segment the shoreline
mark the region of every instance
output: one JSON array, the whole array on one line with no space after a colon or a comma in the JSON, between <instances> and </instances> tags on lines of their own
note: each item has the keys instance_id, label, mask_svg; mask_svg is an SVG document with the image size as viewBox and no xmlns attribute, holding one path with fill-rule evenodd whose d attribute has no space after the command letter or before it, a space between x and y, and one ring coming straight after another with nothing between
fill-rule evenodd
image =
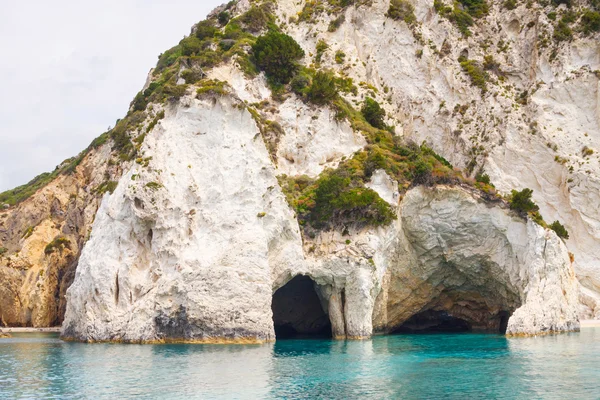
<instances>
[{"instance_id":1,"label":"shoreline","mask_svg":"<svg viewBox=\"0 0 600 400\"><path fill-rule=\"evenodd\" d=\"M60 333L62 327L46 327L42 328L24 327L0 327L0 332L9 333ZM580 320L580 328L582 329L587 328L600 327L600 320ZM175 341L178 342L186 342L184 341ZM243 343L247 343L244 340Z\"/></svg>"},{"instance_id":2,"label":"shoreline","mask_svg":"<svg viewBox=\"0 0 600 400\"><path fill-rule=\"evenodd\" d=\"M9 333L60 333L61 327L47 327L43 328L23 327L0 327L0 332Z\"/></svg>"}]
</instances>

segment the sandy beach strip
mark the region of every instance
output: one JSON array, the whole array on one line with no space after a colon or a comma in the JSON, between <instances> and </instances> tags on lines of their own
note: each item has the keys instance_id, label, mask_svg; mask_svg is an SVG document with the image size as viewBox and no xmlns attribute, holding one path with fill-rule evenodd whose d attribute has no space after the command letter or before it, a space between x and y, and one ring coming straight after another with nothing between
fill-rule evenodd
<instances>
[{"instance_id":1,"label":"sandy beach strip","mask_svg":"<svg viewBox=\"0 0 600 400\"><path fill-rule=\"evenodd\" d=\"M0 327L0 331L7 333L57 333L61 331L61 327L34 328L31 327Z\"/></svg>"}]
</instances>

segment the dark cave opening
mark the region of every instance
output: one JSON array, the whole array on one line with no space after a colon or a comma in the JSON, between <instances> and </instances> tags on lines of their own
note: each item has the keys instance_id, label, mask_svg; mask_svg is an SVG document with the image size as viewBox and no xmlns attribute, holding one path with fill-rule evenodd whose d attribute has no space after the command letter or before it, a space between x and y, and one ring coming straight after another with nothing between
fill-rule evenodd
<instances>
[{"instance_id":1,"label":"dark cave opening","mask_svg":"<svg viewBox=\"0 0 600 400\"><path fill-rule=\"evenodd\" d=\"M327 314L323 309L321 302L317 294L314 281L308 276L299 275L295 277L282 287L275 292L272 299L272 305L273 319L276 339L307 338L332 338L330 319Z\"/></svg>"},{"instance_id":2,"label":"dark cave opening","mask_svg":"<svg viewBox=\"0 0 600 400\"><path fill-rule=\"evenodd\" d=\"M472 330L472 325L466 320L452 316L447 311L440 311L428 310L414 315L393 331L392 333L432 333L436 332L445 333L449 333L468 332Z\"/></svg>"},{"instance_id":3,"label":"dark cave opening","mask_svg":"<svg viewBox=\"0 0 600 400\"><path fill-rule=\"evenodd\" d=\"M392 331L393 334L400 333L446 333L477 332L494 333L505 334L510 316L509 311L501 311L493 315L487 313L485 320L471 319L466 317L453 315L445 310L437 310L429 309L414 315ZM472 312L467 315L474 315Z\"/></svg>"}]
</instances>

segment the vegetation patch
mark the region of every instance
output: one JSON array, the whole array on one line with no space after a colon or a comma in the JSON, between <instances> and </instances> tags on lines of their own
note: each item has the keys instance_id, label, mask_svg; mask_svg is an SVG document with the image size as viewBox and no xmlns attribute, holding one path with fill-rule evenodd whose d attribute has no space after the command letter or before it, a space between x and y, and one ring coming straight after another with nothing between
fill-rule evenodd
<instances>
[{"instance_id":1,"label":"vegetation patch","mask_svg":"<svg viewBox=\"0 0 600 400\"><path fill-rule=\"evenodd\" d=\"M305 53L295 40L291 37L285 34L271 30L266 34L258 38L252 48L254 59L260 70L264 71L269 79L278 84L288 84L299 68L297 61L303 57Z\"/></svg>"},{"instance_id":2,"label":"vegetation patch","mask_svg":"<svg viewBox=\"0 0 600 400\"><path fill-rule=\"evenodd\" d=\"M281 139L285 134L283 127L276 121L272 121L265 118L256 110L253 108L248 108L248 110L256 122L262 137L273 162L277 163L277 152L279 143Z\"/></svg>"},{"instance_id":3,"label":"vegetation patch","mask_svg":"<svg viewBox=\"0 0 600 400\"><path fill-rule=\"evenodd\" d=\"M441 0L434 0L434 8L438 14L454 23L462 34L466 37L472 35L469 28L474 25L474 20L485 16L489 11L489 6L485 0L462 0L454 2L453 6L451 7L447 5Z\"/></svg>"},{"instance_id":4,"label":"vegetation patch","mask_svg":"<svg viewBox=\"0 0 600 400\"><path fill-rule=\"evenodd\" d=\"M413 25L416 21L416 17L414 13L414 6L407 0L391 0L389 8L386 14L387 17L395 20L399 20L403 21L409 25Z\"/></svg>"},{"instance_id":5,"label":"vegetation patch","mask_svg":"<svg viewBox=\"0 0 600 400\"><path fill-rule=\"evenodd\" d=\"M151 181L153 182L148 182L145 186L148 188L153 190L157 190L163 187L163 185L157 182Z\"/></svg>"},{"instance_id":6,"label":"vegetation patch","mask_svg":"<svg viewBox=\"0 0 600 400\"><path fill-rule=\"evenodd\" d=\"M217 80L205 79L198 83L199 87L196 92L198 98L208 95L218 96L222 96L228 94L229 92L227 88L227 83L222 81Z\"/></svg>"},{"instance_id":7,"label":"vegetation patch","mask_svg":"<svg viewBox=\"0 0 600 400\"><path fill-rule=\"evenodd\" d=\"M26 239L30 237L33 234L35 227L31 226L29 227L28 227L22 235L22 239Z\"/></svg>"},{"instance_id":8,"label":"vegetation patch","mask_svg":"<svg viewBox=\"0 0 600 400\"><path fill-rule=\"evenodd\" d=\"M474 60L470 60L460 56L459 60L458 60L463 70L469 77L473 85L481 89L482 93L485 93L487 90L487 81L489 80L489 76Z\"/></svg>"},{"instance_id":9,"label":"vegetation patch","mask_svg":"<svg viewBox=\"0 0 600 400\"><path fill-rule=\"evenodd\" d=\"M380 106L378 102L371 98L367 97L362 107L361 112L366 121L374 127L380 129L384 129L386 128L384 120L386 115L385 110Z\"/></svg>"},{"instance_id":10,"label":"vegetation patch","mask_svg":"<svg viewBox=\"0 0 600 400\"><path fill-rule=\"evenodd\" d=\"M322 57L325 52L329 47L325 41L321 39L317 42L316 47L315 63L320 64L322 60Z\"/></svg>"},{"instance_id":11,"label":"vegetation patch","mask_svg":"<svg viewBox=\"0 0 600 400\"><path fill-rule=\"evenodd\" d=\"M102 195L108 192L108 193L112 194L116 188L118 184L118 182L114 181L105 181L96 187L93 191L94 193L98 195Z\"/></svg>"},{"instance_id":12,"label":"vegetation patch","mask_svg":"<svg viewBox=\"0 0 600 400\"><path fill-rule=\"evenodd\" d=\"M307 224L316 229L323 229L351 225L367 225L376 226L389 224L396 216L390 205L380 198L376 192L364 186L360 180L354 179L349 170L342 168L335 170L326 170L315 182L306 177L300 177L296 179L289 179L284 176L280 177L280 181L288 199L296 211L301 225Z\"/></svg>"},{"instance_id":13,"label":"vegetation patch","mask_svg":"<svg viewBox=\"0 0 600 400\"><path fill-rule=\"evenodd\" d=\"M561 238L565 239L565 240L569 239L569 234L566 228L558 221L554 221L553 223L549 225L549 228L555 231L556 234Z\"/></svg>"},{"instance_id":14,"label":"vegetation patch","mask_svg":"<svg viewBox=\"0 0 600 400\"><path fill-rule=\"evenodd\" d=\"M587 35L596 32L600 32L600 12L587 9L586 8L583 12L580 23L582 31Z\"/></svg>"},{"instance_id":15,"label":"vegetation patch","mask_svg":"<svg viewBox=\"0 0 600 400\"><path fill-rule=\"evenodd\" d=\"M311 83L306 92L307 99L312 103L318 105L324 105L329 103L338 97L338 92L335 77L331 71L317 71L313 78Z\"/></svg>"},{"instance_id":16,"label":"vegetation patch","mask_svg":"<svg viewBox=\"0 0 600 400\"><path fill-rule=\"evenodd\" d=\"M271 2L266 2L260 5L254 5L243 15L239 19L246 29L252 33L258 33L263 30L267 28L269 25L274 23L275 19L272 13L272 6L273 6Z\"/></svg>"},{"instance_id":17,"label":"vegetation patch","mask_svg":"<svg viewBox=\"0 0 600 400\"><path fill-rule=\"evenodd\" d=\"M58 236L60 237L57 237L45 247L44 252L47 255L51 254L58 250L58 251L62 252L65 249L70 249L70 241L66 238L62 236Z\"/></svg>"}]
</instances>

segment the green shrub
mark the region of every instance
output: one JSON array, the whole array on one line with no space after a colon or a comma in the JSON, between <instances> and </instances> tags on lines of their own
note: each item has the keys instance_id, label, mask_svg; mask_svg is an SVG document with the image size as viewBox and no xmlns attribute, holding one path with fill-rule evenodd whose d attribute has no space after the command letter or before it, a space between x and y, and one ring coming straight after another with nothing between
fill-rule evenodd
<instances>
[{"instance_id":1,"label":"green shrub","mask_svg":"<svg viewBox=\"0 0 600 400\"><path fill-rule=\"evenodd\" d=\"M474 18L479 18L488 13L488 6L485 0L467 0L459 2L455 2L453 7L445 5L442 0L434 0L434 9L442 16L447 18L456 25L460 32L466 37L471 36L470 28L474 23Z\"/></svg>"},{"instance_id":2,"label":"green shrub","mask_svg":"<svg viewBox=\"0 0 600 400\"><path fill-rule=\"evenodd\" d=\"M270 23L274 21L274 18L271 11L271 6L269 3L265 3L259 6L253 6L244 14L239 18L240 22L252 33L257 33L267 28Z\"/></svg>"},{"instance_id":3,"label":"green shrub","mask_svg":"<svg viewBox=\"0 0 600 400\"><path fill-rule=\"evenodd\" d=\"M310 86L311 80L310 76L304 73L299 73L290 81L290 86L293 92L301 96L305 95L308 88Z\"/></svg>"},{"instance_id":4,"label":"green shrub","mask_svg":"<svg viewBox=\"0 0 600 400\"><path fill-rule=\"evenodd\" d=\"M549 227L550 229L554 230L559 237L565 239L569 239L569 234L566 228L558 221L554 221Z\"/></svg>"},{"instance_id":5,"label":"green shrub","mask_svg":"<svg viewBox=\"0 0 600 400\"><path fill-rule=\"evenodd\" d=\"M464 6L466 10L472 17L476 18L480 18L486 15L489 10L489 6L485 0L458 0Z\"/></svg>"},{"instance_id":6,"label":"green shrub","mask_svg":"<svg viewBox=\"0 0 600 400\"><path fill-rule=\"evenodd\" d=\"M70 242L67 238L60 236L58 237L57 237L45 247L44 252L47 256L48 255L58 250L61 252L66 248L69 249L70 247Z\"/></svg>"},{"instance_id":7,"label":"green shrub","mask_svg":"<svg viewBox=\"0 0 600 400\"><path fill-rule=\"evenodd\" d=\"M554 40L558 42L563 41L568 41L572 40L573 36L572 30L571 29L568 25L567 23L562 20L558 22L558 23L554 30L553 35Z\"/></svg>"},{"instance_id":8,"label":"green shrub","mask_svg":"<svg viewBox=\"0 0 600 400\"><path fill-rule=\"evenodd\" d=\"M338 30L341 25L345 22L345 16L346 15L342 14L330 22L328 29L329 32L334 32Z\"/></svg>"},{"instance_id":9,"label":"green shrub","mask_svg":"<svg viewBox=\"0 0 600 400\"><path fill-rule=\"evenodd\" d=\"M202 40L212 38L218 30L214 25L211 20L200 21L196 26L195 35L196 39Z\"/></svg>"},{"instance_id":10,"label":"green shrub","mask_svg":"<svg viewBox=\"0 0 600 400\"><path fill-rule=\"evenodd\" d=\"M88 147L90 149L95 149L103 145L107 142L109 137L109 133L105 132L93 140Z\"/></svg>"},{"instance_id":11,"label":"green shrub","mask_svg":"<svg viewBox=\"0 0 600 400\"><path fill-rule=\"evenodd\" d=\"M191 56L197 54L201 52L203 48L203 42L195 36L189 36L180 41L181 53L182 56Z\"/></svg>"},{"instance_id":12,"label":"green shrub","mask_svg":"<svg viewBox=\"0 0 600 400\"><path fill-rule=\"evenodd\" d=\"M539 208L531 199L533 190L526 188L521 191L512 190L511 195L509 202L510 208L516 211L524 213L537 212Z\"/></svg>"},{"instance_id":13,"label":"green shrub","mask_svg":"<svg viewBox=\"0 0 600 400\"><path fill-rule=\"evenodd\" d=\"M561 4L565 4L566 6L570 8L571 6L571 0L552 0L552 4L557 7L561 5Z\"/></svg>"},{"instance_id":14,"label":"green shrub","mask_svg":"<svg viewBox=\"0 0 600 400\"><path fill-rule=\"evenodd\" d=\"M470 78L473 85L481 89L482 93L485 93L487 90L487 81L489 78L488 74L478 65L475 61L466 59L461 57L459 60L461 66L465 72Z\"/></svg>"},{"instance_id":15,"label":"green shrub","mask_svg":"<svg viewBox=\"0 0 600 400\"><path fill-rule=\"evenodd\" d=\"M157 190L163 187L164 186L159 183L152 181L153 182L148 182L145 186L150 189L155 190Z\"/></svg>"},{"instance_id":16,"label":"green shrub","mask_svg":"<svg viewBox=\"0 0 600 400\"><path fill-rule=\"evenodd\" d=\"M193 84L195 83L202 78L203 74L199 71L188 69L187 69L181 72L181 78L183 78L187 84Z\"/></svg>"},{"instance_id":17,"label":"green shrub","mask_svg":"<svg viewBox=\"0 0 600 400\"><path fill-rule=\"evenodd\" d=\"M322 58L322 57L325 52L329 47L325 41L321 39L317 42L316 46L316 50L315 61L317 64L321 62Z\"/></svg>"},{"instance_id":18,"label":"green shrub","mask_svg":"<svg viewBox=\"0 0 600 400\"><path fill-rule=\"evenodd\" d=\"M482 183L488 185L490 184L490 178L488 174L477 174L475 178L477 182Z\"/></svg>"},{"instance_id":19,"label":"green shrub","mask_svg":"<svg viewBox=\"0 0 600 400\"><path fill-rule=\"evenodd\" d=\"M167 84L162 88L162 93L170 100L176 100L180 98L185 94L187 87L188 86L184 84L182 85Z\"/></svg>"},{"instance_id":20,"label":"green shrub","mask_svg":"<svg viewBox=\"0 0 600 400\"><path fill-rule=\"evenodd\" d=\"M26 239L30 237L33 233L35 228L36 227L30 226L25 231L22 236L22 239Z\"/></svg>"},{"instance_id":21,"label":"green shrub","mask_svg":"<svg viewBox=\"0 0 600 400\"><path fill-rule=\"evenodd\" d=\"M317 180L314 198L314 205L309 217L311 222L317 226L333 221L343 224L352 223L365 223L376 226L390 223L396 217L388 203L381 199L377 193L370 189L362 187L352 187L350 178L333 174L322 176Z\"/></svg>"},{"instance_id":22,"label":"green shrub","mask_svg":"<svg viewBox=\"0 0 600 400\"><path fill-rule=\"evenodd\" d=\"M0 256L2 256L8 252L8 249L4 247L0 247Z\"/></svg>"},{"instance_id":23,"label":"green shrub","mask_svg":"<svg viewBox=\"0 0 600 400\"><path fill-rule=\"evenodd\" d=\"M461 9L456 6L455 5L449 17L450 20L456 24L459 30L463 35L467 37L471 35L469 27L473 25L474 23L472 16L468 13Z\"/></svg>"},{"instance_id":24,"label":"green shrub","mask_svg":"<svg viewBox=\"0 0 600 400\"><path fill-rule=\"evenodd\" d=\"M106 181L94 188L94 193L99 194L97 195L102 195L108 192L112 194L116 188L118 184L118 182L114 181Z\"/></svg>"},{"instance_id":25,"label":"green shrub","mask_svg":"<svg viewBox=\"0 0 600 400\"><path fill-rule=\"evenodd\" d=\"M255 61L257 66L266 73L267 77L277 83L283 84L287 84L297 72L298 68L297 60L301 59L305 53L295 40L291 37L285 34L273 31L269 31L268 33L259 37L252 48Z\"/></svg>"},{"instance_id":26,"label":"green shrub","mask_svg":"<svg viewBox=\"0 0 600 400\"><path fill-rule=\"evenodd\" d=\"M409 1L405 0L391 0L389 8L386 16L392 19L397 20L401 20L405 22L410 25L416 22L416 17L414 13L414 7Z\"/></svg>"},{"instance_id":27,"label":"green shrub","mask_svg":"<svg viewBox=\"0 0 600 400\"><path fill-rule=\"evenodd\" d=\"M600 31L600 12L588 10L585 10L581 18L581 22L580 22L582 30L585 34L589 34Z\"/></svg>"},{"instance_id":28,"label":"green shrub","mask_svg":"<svg viewBox=\"0 0 600 400\"><path fill-rule=\"evenodd\" d=\"M158 74L166 68L174 64L177 60L182 55L182 51L181 46L178 45L170 49L159 55L159 60L155 69L154 74Z\"/></svg>"},{"instance_id":29,"label":"green shrub","mask_svg":"<svg viewBox=\"0 0 600 400\"><path fill-rule=\"evenodd\" d=\"M338 50L335 55L335 60L337 64L343 64L343 63L345 59L346 55L343 51L339 50Z\"/></svg>"},{"instance_id":30,"label":"green shrub","mask_svg":"<svg viewBox=\"0 0 600 400\"><path fill-rule=\"evenodd\" d=\"M371 98L367 97L362 107L361 112L366 121L370 123L374 127L380 129L385 129L385 124L384 119L386 115L385 110L380 106L378 102Z\"/></svg>"},{"instance_id":31,"label":"green shrub","mask_svg":"<svg viewBox=\"0 0 600 400\"><path fill-rule=\"evenodd\" d=\"M505 0L505 2L503 4L504 7L509 10L514 10L517 6L517 1L515 0Z\"/></svg>"},{"instance_id":32,"label":"green shrub","mask_svg":"<svg viewBox=\"0 0 600 400\"><path fill-rule=\"evenodd\" d=\"M358 94L358 90L357 86L353 84L353 79L348 77L338 77L340 78L336 78L336 85L339 91L343 92L344 93L351 93L356 96Z\"/></svg>"},{"instance_id":33,"label":"green shrub","mask_svg":"<svg viewBox=\"0 0 600 400\"><path fill-rule=\"evenodd\" d=\"M307 0L302 10L298 15L298 22L303 22L312 21L315 16L325 10L324 5L318 0Z\"/></svg>"},{"instance_id":34,"label":"green shrub","mask_svg":"<svg viewBox=\"0 0 600 400\"><path fill-rule=\"evenodd\" d=\"M146 133L149 133L157 124L160 120L164 118L165 114L164 110L161 110L153 119L148 125L147 130L146 128ZM135 141L138 142L137 137Z\"/></svg>"},{"instance_id":35,"label":"green shrub","mask_svg":"<svg viewBox=\"0 0 600 400\"><path fill-rule=\"evenodd\" d=\"M222 81L209 79L204 79L197 84L200 86L197 90L197 97L199 98L206 95L222 96L227 94L228 92L226 87L226 83Z\"/></svg>"},{"instance_id":36,"label":"green shrub","mask_svg":"<svg viewBox=\"0 0 600 400\"><path fill-rule=\"evenodd\" d=\"M223 11L218 14L217 19L220 25L224 26L225 24L226 26L230 19L230 15L228 11Z\"/></svg>"},{"instance_id":37,"label":"green shrub","mask_svg":"<svg viewBox=\"0 0 600 400\"><path fill-rule=\"evenodd\" d=\"M335 78L331 72L318 71L313 78L310 87L308 88L307 95L308 100L313 103L319 105L325 105L337 98L338 94L335 81Z\"/></svg>"}]
</instances>

